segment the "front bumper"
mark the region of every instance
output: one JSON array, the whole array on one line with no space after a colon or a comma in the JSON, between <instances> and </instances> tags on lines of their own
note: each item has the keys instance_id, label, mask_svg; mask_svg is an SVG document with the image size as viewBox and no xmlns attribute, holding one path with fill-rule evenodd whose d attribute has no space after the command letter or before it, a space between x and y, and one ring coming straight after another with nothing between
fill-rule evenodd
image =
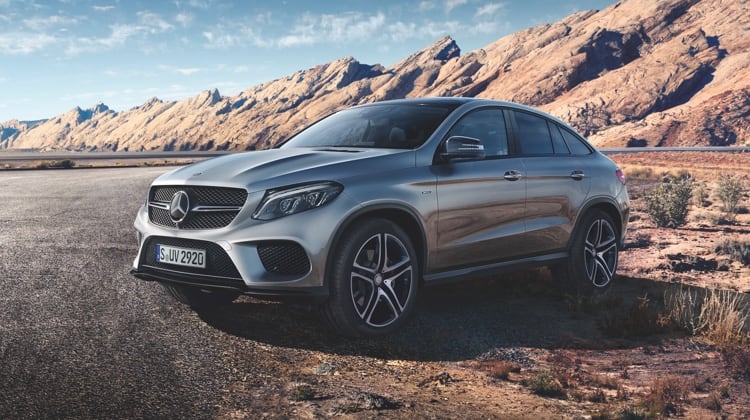
<instances>
[{"instance_id":1,"label":"front bumper","mask_svg":"<svg viewBox=\"0 0 750 420\"><path fill-rule=\"evenodd\" d=\"M250 295L284 297L304 297L312 299L324 299L328 294L328 287L324 280L326 263L333 236L342 220L341 215L345 215L358 206L343 194L326 206L271 221L259 221L249 217L261 198L261 194L250 194L243 209L229 225L219 229L193 230L169 228L151 223L145 206L139 210L134 225L139 234L139 249L130 273L139 279L187 285L210 289L231 290ZM206 269L163 264L155 260L155 244L206 250Z\"/></svg>"}]
</instances>

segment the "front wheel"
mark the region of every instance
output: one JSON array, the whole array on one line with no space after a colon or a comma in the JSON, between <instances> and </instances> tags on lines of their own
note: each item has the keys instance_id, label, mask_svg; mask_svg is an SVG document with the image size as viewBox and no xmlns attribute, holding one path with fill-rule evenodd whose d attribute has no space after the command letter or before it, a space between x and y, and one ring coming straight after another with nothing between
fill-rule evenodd
<instances>
[{"instance_id":1,"label":"front wheel","mask_svg":"<svg viewBox=\"0 0 750 420\"><path fill-rule=\"evenodd\" d=\"M239 296L239 293L220 290L206 290L195 287L166 283L160 283L174 299L195 309L208 309L229 304Z\"/></svg>"},{"instance_id":2,"label":"front wheel","mask_svg":"<svg viewBox=\"0 0 750 420\"><path fill-rule=\"evenodd\" d=\"M419 265L416 253L409 237L399 226L385 219L369 219L358 223L347 231L330 258L336 259L331 266L329 300L321 307L324 320L337 332L345 336L358 337L375 336L389 333L400 327L413 309L418 287Z\"/></svg>"},{"instance_id":3,"label":"front wheel","mask_svg":"<svg viewBox=\"0 0 750 420\"><path fill-rule=\"evenodd\" d=\"M579 295L588 296L601 292L609 288L614 278L618 262L619 242L619 235L612 218L606 213L600 210L591 210L580 221L573 238L568 262L555 267L554 273L568 291Z\"/></svg>"}]
</instances>

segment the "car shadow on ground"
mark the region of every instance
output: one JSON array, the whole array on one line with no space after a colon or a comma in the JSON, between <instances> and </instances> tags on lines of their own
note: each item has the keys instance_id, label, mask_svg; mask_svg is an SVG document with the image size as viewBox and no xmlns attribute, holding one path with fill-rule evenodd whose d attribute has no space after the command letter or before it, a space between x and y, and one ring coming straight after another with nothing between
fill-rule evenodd
<instances>
[{"instance_id":1,"label":"car shadow on ground","mask_svg":"<svg viewBox=\"0 0 750 420\"><path fill-rule=\"evenodd\" d=\"M625 338L616 331L618 317L625 316L634 305L662 292L654 281L619 277L616 284L605 295L592 300L575 299L558 291L548 270L540 269L491 278L479 278L446 285L421 288L415 313L403 328L391 335L368 339L350 339L339 336L327 329L314 309L243 297L233 304L223 308L198 312L200 318L208 324L233 336L281 347L319 351L332 354L370 356L379 358L424 361L454 361L488 357L500 349L517 347L534 348L579 348L598 349L627 348L654 344L663 338L657 335L631 336Z\"/></svg>"}]
</instances>

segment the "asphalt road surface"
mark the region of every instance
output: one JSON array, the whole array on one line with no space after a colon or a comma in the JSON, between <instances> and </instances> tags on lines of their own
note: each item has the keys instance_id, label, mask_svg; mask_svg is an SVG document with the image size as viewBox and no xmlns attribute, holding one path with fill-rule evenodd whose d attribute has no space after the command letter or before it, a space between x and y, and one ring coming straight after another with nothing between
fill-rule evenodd
<instances>
[{"instance_id":1,"label":"asphalt road surface","mask_svg":"<svg viewBox=\"0 0 750 420\"><path fill-rule=\"evenodd\" d=\"M132 221L152 179L165 168L134 170L0 172L0 357L0 418L77 416L84 417L203 417L211 415L228 370L213 342L217 332L174 304L154 284L141 282L127 274L136 250Z\"/></svg>"},{"instance_id":2,"label":"asphalt road surface","mask_svg":"<svg viewBox=\"0 0 750 420\"><path fill-rule=\"evenodd\" d=\"M127 274L137 250L132 222L153 178L170 168L117 168L112 169L0 172L0 418L144 418L188 418L225 417L237 412L252 417L267 415L296 417L299 407L290 388L297 380L315 384L315 392L328 398L315 403L328 410L343 397L355 402L375 388L402 404L397 416L432 416L445 410L427 390L423 401L402 392L422 389L418 384L434 372L421 371L424 362L436 370L444 362L468 360L512 348L547 347L574 334L597 340L595 320L572 319L565 304L545 295L546 287L518 296L508 284L465 283L421 290L414 318L397 334L372 340L345 340L326 331L314 315L288 306L243 297L228 308L198 314L172 300L158 284L140 281ZM455 394L454 414L465 411L463 400L473 394ZM400 359L411 363L402 372L384 361ZM487 412L477 412L477 417L501 414L493 404ZM332 365L341 376L314 376L329 370ZM332 411L320 411L312 416L329 415ZM389 388L391 382L402 388Z\"/></svg>"}]
</instances>

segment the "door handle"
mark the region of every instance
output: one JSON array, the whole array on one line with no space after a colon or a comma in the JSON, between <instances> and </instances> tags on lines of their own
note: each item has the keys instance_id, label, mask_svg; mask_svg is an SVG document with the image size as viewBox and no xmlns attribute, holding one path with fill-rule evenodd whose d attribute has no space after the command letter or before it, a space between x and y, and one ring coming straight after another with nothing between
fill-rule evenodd
<instances>
[{"instance_id":1,"label":"door handle","mask_svg":"<svg viewBox=\"0 0 750 420\"><path fill-rule=\"evenodd\" d=\"M522 173L519 171L515 170L511 170L504 173L504 179L511 181L516 181L522 178Z\"/></svg>"},{"instance_id":2,"label":"door handle","mask_svg":"<svg viewBox=\"0 0 750 420\"><path fill-rule=\"evenodd\" d=\"M571 172L570 177L571 178L575 180L580 180L584 179L585 175L583 171L581 170L575 170Z\"/></svg>"}]
</instances>

